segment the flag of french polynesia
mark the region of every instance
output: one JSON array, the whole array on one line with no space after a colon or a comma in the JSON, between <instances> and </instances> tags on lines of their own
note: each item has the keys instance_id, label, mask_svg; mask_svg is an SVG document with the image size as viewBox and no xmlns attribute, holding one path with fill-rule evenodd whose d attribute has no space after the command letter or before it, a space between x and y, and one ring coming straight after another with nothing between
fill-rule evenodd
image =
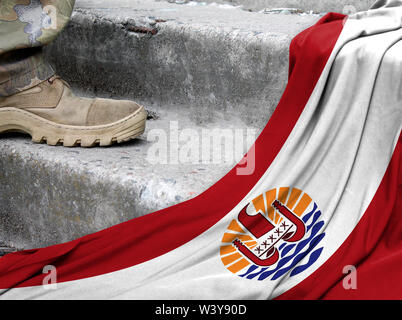
<instances>
[{"instance_id":1,"label":"flag of french polynesia","mask_svg":"<svg viewBox=\"0 0 402 320\"><path fill-rule=\"evenodd\" d=\"M245 161L239 164L215 185L194 199L64 244L10 254L0 259L0 286L3 299L296 299L402 298L402 176L401 163L402 141L400 137L402 118L402 6L393 6L368 11L348 17L338 14L328 14L315 25L298 35L291 43L289 82L285 92L274 114L254 145L255 159L244 158L248 161L255 161L255 171L244 175ZM45 290L43 267L53 265L57 271L57 289ZM346 269L356 276L351 283L345 283Z\"/></svg>"}]
</instances>

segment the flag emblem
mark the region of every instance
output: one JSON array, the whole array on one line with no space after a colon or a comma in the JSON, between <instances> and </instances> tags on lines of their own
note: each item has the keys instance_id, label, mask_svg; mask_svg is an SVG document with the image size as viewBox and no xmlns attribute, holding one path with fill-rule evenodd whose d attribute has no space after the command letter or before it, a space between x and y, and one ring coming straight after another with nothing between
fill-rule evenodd
<instances>
[{"instance_id":1,"label":"flag emblem","mask_svg":"<svg viewBox=\"0 0 402 320\"><path fill-rule=\"evenodd\" d=\"M321 255L323 247L318 246L325 235L322 231L325 223L320 219L321 213L316 204L308 194L297 188L282 187L267 191L254 199L239 212L236 218L231 221L221 241L220 254L223 265L231 272L241 277L249 279L265 280L266 279L275 280L287 274L291 277L302 272L311 266Z\"/></svg>"}]
</instances>

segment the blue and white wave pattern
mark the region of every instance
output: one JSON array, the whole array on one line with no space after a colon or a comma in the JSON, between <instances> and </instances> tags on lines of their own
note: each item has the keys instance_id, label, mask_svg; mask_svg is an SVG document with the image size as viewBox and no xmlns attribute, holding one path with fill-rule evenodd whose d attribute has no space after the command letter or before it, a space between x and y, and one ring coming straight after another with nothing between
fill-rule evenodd
<instances>
[{"instance_id":1,"label":"blue and white wave pattern","mask_svg":"<svg viewBox=\"0 0 402 320\"><path fill-rule=\"evenodd\" d=\"M317 211L317 206L314 202L314 207L312 211L304 215L302 219L306 226L306 234L302 241L290 244L284 243L279 247L280 259L275 266L267 267L260 267L253 264L245 273L238 276L252 279L256 278L261 281L270 278L270 280L275 280L281 277L290 271L290 277L299 274L311 266L320 256L324 248L322 247L315 249L325 236L325 233L319 231L324 227L324 221L318 221L321 215L321 211ZM302 265L298 265L301 261L308 256L308 262Z\"/></svg>"}]
</instances>

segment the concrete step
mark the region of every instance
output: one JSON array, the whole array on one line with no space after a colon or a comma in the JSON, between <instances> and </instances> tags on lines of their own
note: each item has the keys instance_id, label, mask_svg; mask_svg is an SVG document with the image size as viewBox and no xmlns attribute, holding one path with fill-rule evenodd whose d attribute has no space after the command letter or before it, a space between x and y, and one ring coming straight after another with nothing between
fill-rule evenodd
<instances>
[{"instance_id":1,"label":"concrete step","mask_svg":"<svg viewBox=\"0 0 402 320\"><path fill-rule=\"evenodd\" d=\"M260 11L266 9L291 8L299 9L303 12L315 12L319 13L326 12L336 12L348 14L369 9L376 0L300 0L197 0L193 1L187 0L168 0L169 2L174 3L188 4L192 5L192 2L197 2L202 5L211 3L237 6L241 6L243 10Z\"/></svg>"},{"instance_id":2,"label":"concrete step","mask_svg":"<svg viewBox=\"0 0 402 320\"><path fill-rule=\"evenodd\" d=\"M21 249L35 248L68 241L154 211L168 207L196 196L212 185L227 173L241 158L248 150L259 134L260 129L249 126L237 118L222 117L213 119L201 126L197 125L189 111L184 107L171 106L168 111L158 112L158 119L148 119L146 131L140 138L127 143L106 148L72 148L54 147L43 144L33 144L28 136L12 133L0 136L0 240L10 247Z\"/></svg>"},{"instance_id":3,"label":"concrete step","mask_svg":"<svg viewBox=\"0 0 402 320\"><path fill-rule=\"evenodd\" d=\"M76 87L85 88L91 93L106 96L147 100L149 106L167 108L163 105L182 105L189 106L200 115L200 122L211 117L214 111L230 113L242 117L250 125L263 126L276 106L284 90L288 73L288 49L290 41L296 34L315 23L321 17L317 15L284 15L249 12L236 8L230 9L212 6L195 6L171 4L167 2L107 0L98 1L78 0L71 22L55 43L47 48L47 55L61 75Z\"/></svg>"},{"instance_id":4,"label":"concrete step","mask_svg":"<svg viewBox=\"0 0 402 320\"><path fill-rule=\"evenodd\" d=\"M88 1L78 0L76 10L69 25L55 42L46 49L46 53L56 66L58 72L73 85L73 89L80 94L132 99L146 106L151 116L144 136L132 142L103 149L72 149L32 144L28 137L14 134L0 136L0 239L10 247L27 249L65 242L128 220L181 202L200 194L228 172L248 149L269 119L285 87L288 67L288 48L290 41L297 33L315 23L321 16L301 14L290 15L249 12L236 8L184 5L142 0ZM215 136L215 142L210 147L205 136Z\"/></svg>"},{"instance_id":5,"label":"concrete step","mask_svg":"<svg viewBox=\"0 0 402 320\"><path fill-rule=\"evenodd\" d=\"M18 251L17 250L17 249L9 247L8 245L2 245L0 242L0 257L4 256L4 255L14 252Z\"/></svg>"}]
</instances>

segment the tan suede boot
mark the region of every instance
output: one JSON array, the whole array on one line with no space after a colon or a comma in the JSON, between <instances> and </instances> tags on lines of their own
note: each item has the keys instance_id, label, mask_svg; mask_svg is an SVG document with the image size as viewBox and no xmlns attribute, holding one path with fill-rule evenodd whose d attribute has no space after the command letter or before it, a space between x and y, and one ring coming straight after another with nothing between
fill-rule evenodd
<instances>
[{"instance_id":1,"label":"tan suede boot","mask_svg":"<svg viewBox=\"0 0 402 320\"><path fill-rule=\"evenodd\" d=\"M30 134L34 142L46 142L50 145L78 146L89 147L97 145L108 146L114 142L118 143L136 138L145 131L146 113L145 108L131 101L120 100L80 98L74 95L67 84L56 75L34 87L8 97L0 98L0 133L8 131L20 131Z\"/></svg>"}]
</instances>

